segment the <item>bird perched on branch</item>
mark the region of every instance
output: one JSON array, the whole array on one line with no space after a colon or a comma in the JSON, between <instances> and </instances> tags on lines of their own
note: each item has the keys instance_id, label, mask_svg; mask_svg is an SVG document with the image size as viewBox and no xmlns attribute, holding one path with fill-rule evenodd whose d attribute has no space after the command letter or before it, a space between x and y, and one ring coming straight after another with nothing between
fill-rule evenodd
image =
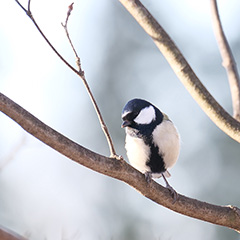
<instances>
[{"instance_id":1,"label":"bird perched on branch","mask_svg":"<svg viewBox=\"0 0 240 240\"><path fill-rule=\"evenodd\" d=\"M123 123L122 124L122 128L126 128L126 142L125 146L130 164L145 175L147 181L150 182L151 178L158 178L162 176L175 201L177 198L177 193L169 184L166 177L170 177L170 173L168 171L176 162L179 156L180 144L180 138L177 129L167 115L161 112L159 109L149 102L141 99L132 99L127 103L123 109L122 116Z\"/></svg>"}]
</instances>

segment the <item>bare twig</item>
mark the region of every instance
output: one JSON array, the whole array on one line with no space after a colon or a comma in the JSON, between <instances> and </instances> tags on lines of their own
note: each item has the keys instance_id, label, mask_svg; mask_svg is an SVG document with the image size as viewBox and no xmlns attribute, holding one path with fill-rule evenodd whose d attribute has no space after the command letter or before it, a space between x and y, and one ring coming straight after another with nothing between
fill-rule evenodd
<instances>
[{"instance_id":1,"label":"bare twig","mask_svg":"<svg viewBox=\"0 0 240 240\"><path fill-rule=\"evenodd\" d=\"M78 74L81 78L86 88L91 100L93 104L98 117L102 128L108 142L110 150L111 156L111 157L119 159L119 158L116 154L112 140L110 134L106 125L104 121L99 108L90 88L86 79L84 71L82 70L80 58L78 55L77 51L76 51L69 34L68 27L68 23L69 17L73 9L73 2L68 8L67 16L65 22L65 24L61 23L64 28L69 42L74 53L76 58L76 62L78 69L79 74Z\"/></svg>"},{"instance_id":2,"label":"bare twig","mask_svg":"<svg viewBox=\"0 0 240 240\"><path fill-rule=\"evenodd\" d=\"M68 40L70 44L76 58L76 64L78 68L79 73L82 77L83 76L85 75L83 70L82 70L80 58L78 55L72 42L69 34L68 28L67 26L70 15L73 9L73 4L75 3L73 3L69 5L66 19L64 25L62 22L62 25L64 29ZM84 83L86 85L85 83L87 83L85 80Z\"/></svg>"},{"instance_id":3,"label":"bare twig","mask_svg":"<svg viewBox=\"0 0 240 240\"><path fill-rule=\"evenodd\" d=\"M215 224L225 226L240 232L240 209L233 206L218 206L203 202L178 194L178 199L173 205L172 197L167 188L165 188L154 181L149 183L145 180L145 176L122 160L116 161L112 158L108 158L93 152L81 146L49 127L7 97L0 93L0 110L20 125L25 130L52 148L74 161L95 171L122 181L128 184L146 197L159 204L184 215L195 218Z\"/></svg>"},{"instance_id":4,"label":"bare twig","mask_svg":"<svg viewBox=\"0 0 240 240\"><path fill-rule=\"evenodd\" d=\"M153 40L168 62L178 77L189 92L196 101L214 123L223 131L235 140L240 143L240 123L235 119L228 114L222 107L213 97L208 91L195 74L186 60L175 44L164 30L155 19L149 12L142 4L139 0L119 0L123 5L142 27L146 32Z\"/></svg>"},{"instance_id":5,"label":"bare twig","mask_svg":"<svg viewBox=\"0 0 240 240\"><path fill-rule=\"evenodd\" d=\"M72 47L74 50L75 56L80 60L77 60L78 70L76 69L67 62L64 58L56 49L51 43L42 31L35 20L30 9L30 2L31 0L28 1L28 9L25 9L18 0L15 0L20 7L22 8L32 21L40 33L47 43L52 49L59 58L75 73L82 79L85 86L92 102L97 115L102 129L104 133L108 143L110 151L110 157L117 159L119 159L114 148L113 142L111 138L110 134L101 114L100 110L95 99L89 86L86 80L84 72L81 68L80 59L77 54L77 53L74 48L68 33L67 29L67 22L72 10L73 5L70 5L68 10L66 22L64 26L66 27L65 29L67 33L68 38Z\"/></svg>"},{"instance_id":6,"label":"bare twig","mask_svg":"<svg viewBox=\"0 0 240 240\"><path fill-rule=\"evenodd\" d=\"M235 60L223 30L218 10L217 1L215 0L211 0L212 19L213 23L213 27L218 44L219 48L222 58L223 62L222 64L225 68L227 72L232 97L233 115L239 122L240 118L240 83L239 76Z\"/></svg>"},{"instance_id":7,"label":"bare twig","mask_svg":"<svg viewBox=\"0 0 240 240\"><path fill-rule=\"evenodd\" d=\"M28 0L28 13L31 13L31 9L30 11L31 8L30 5L31 7L31 0Z\"/></svg>"},{"instance_id":8,"label":"bare twig","mask_svg":"<svg viewBox=\"0 0 240 240\"><path fill-rule=\"evenodd\" d=\"M73 9L73 6L74 2L72 3L68 6L67 16L65 22L65 24L61 24L65 27L67 27L68 20L70 16Z\"/></svg>"}]
</instances>

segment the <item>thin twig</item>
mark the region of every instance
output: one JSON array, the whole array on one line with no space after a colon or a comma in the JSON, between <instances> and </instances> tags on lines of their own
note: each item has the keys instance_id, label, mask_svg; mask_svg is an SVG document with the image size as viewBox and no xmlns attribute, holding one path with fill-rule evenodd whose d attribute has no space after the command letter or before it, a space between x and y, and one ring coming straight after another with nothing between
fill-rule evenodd
<instances>
[{"instance_id":1,"label":"thin twig","mask_svg":"<svg viewBox=\"0 0 240 240\"><path fill-rule=\"evenodd\" d=\"M31 0L29 0L28 3L28 12L31 13L30 7L31 9L30 5L31 7Z\"/></svg>"},{"instance_id":2,"label":"thin twig","mask_svg":"<svg viewBox=\"0 0 240 240\"><path fill-rule=\"evenodd\" d=\"M218 43L219 48L222 58L223 62L222 64L225 68L227 72L232 97L233 115L237 120L240 120L240 83L239 76L235 60L229 45L226 37L224 33L220 18L218 9L217 2L216 0L211 0L211 7L213 27L215 34L216 39Z\"/></svg>"},{"instance_id":3,"label":"thin twig","mask_svg":"<svg viewBox=\"0 0 240 240\"><path fill-rule=\"evenodd\" d=\"M73 9L73 4L75 3L73 3L69 5L68 8L67 16L64 24L62 23L61 23L64 29L68 40L70 44L76 58L76 64L78 68L79 72L80 75L83 76L85 75L83 70L82 70L80 58L78 55L76 50L73 44L69 34L68 27L67 28L69 18Z\"/></svg>"},{"instance_id":4,"label":"thin twig","mask_svg":"<svg viewBox=\"0 0 240 240\"><path fill-rule=\"evenodd\" d=\"M32 21L37 29L45 40L59 58L75 73L82 79L85 86L92 102L95 110L97 114L101 127L104 133L108 143L110 151L110 157L114 158L119 159L119 157L116 153L110 134L106 125L104 121L96 101L94 97L86 80L84 72L81 68L80 59L77 55L77 53L74 48L68 33L68 39L70 39L70 43L73 49L75 54L79 60L79 64L77 63L79 69L78 70L76 69L64 59L64 58L56 49L51 43L42 31L35 20L32 14L30 7L30 2L31 0L28 1L28 9L26 9L22 6L18 0L15 0L20 7L22 8ZM71 7L68 12L68 14L65 25L67 30L67 22L71 12Z\"/></svg>"},{"instance_id":5,"label":"thin twig","mask_svg":"<svg viewBox=\"0 0 240 240\"><path fill-rule=\"evenodd\" d=\"M69 18L73 9L73 6L74 2L72 3L68 6L67 16L65 22L65 24L62 24L62 25L67 27L68 21Z\"/></svg>"},{"instance_id":6,"label":"thin twig","mask_svg":"<svg viewBox=\"0 0 240 240\"><path fill-rule=\"evenodd\" d=\"M27 12L27 10L22 6L18 0L15 0L15 1L22 9L26 14ZM29 2L28 5L29 7Z\"/></svg>"},{"instance_id":7,"label":"thin twig","mask_svg":"<svg viewBox=\"0 0 240 240\"><path fill-rule=\"evenodd\" d=\"M62 25L65 30L66 35L76 58L76 62L78 69L79 74L78 74L81 78L86 88L91 100L93 104L99 120L104 133L108 142L110 150L111 156L111 157L118 158L119 158L116 154L112 140L110 134L106 125L104 121L101 113L96 101L94 97L87 81L85 75L84 71L82 70L80 58L72 42L68 29L68 21L71 13L73 9L73 4L75 3L72 3L68 8L67 16L65 22L65 24L62 23Z\"/></svg>"},{"instance_id":8,"label":"thin twig","mask_svg":"<svg viewBox=\"0 0 240 240\"><path fill-rule=\"evenodd\" d=\"M161 52L169 63L171 67L186 88L195 100L203 110L209 117L221 130L240 143L240 123L225 111L222 106L218 103L205 87L196 75L189 64L173 41L165 31L151 14L144 6L139 0L119 0L123 5L136 20L146 32L153 40L156 45Z\"/></svg>"}]
</instances>

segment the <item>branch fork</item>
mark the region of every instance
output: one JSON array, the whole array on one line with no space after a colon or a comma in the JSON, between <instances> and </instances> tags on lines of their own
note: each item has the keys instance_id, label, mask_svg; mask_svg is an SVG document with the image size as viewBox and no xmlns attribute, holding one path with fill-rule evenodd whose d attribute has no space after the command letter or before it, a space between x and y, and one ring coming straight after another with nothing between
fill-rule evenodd
<instances>
[{"instance_id":1,"label":"branch fork","mask_svg":"<svg viewBox=\"0 0 240 240\"><path fill-rule=\"evenodd\" d=\"M15 0L30 18L44 39L61 60L75 73L82 79L99 118L100 123L109 145L111 156L110 158L105 157L91 151L81 146L62 135L36 118L24 109L2 94L0 92L0 110L20 125L25 130L52 148L74 161L95 171L120 180L128 184L137 190L143 195L157 203L181 214L234 229L240 232L240 209L234 206L218 206L192 199L179 194L179 197L175 204L172 204L172 198L167 189L153 181L147 183L143 174L142 174L125 162L121 156L117 156L113 144L112 140L94 97L86 80L84 72L81 67L80 59L72 43L67 27L68 21L73 9L73 2L69 7L66 19L64 24L62 23L71 46L76 58L77 69L71 66L53 46L41 30L34 18L31 12L30 7L31 0L28 1L28 9L26 9L20 4L18 0ZM230 116L216 101L199 80L179 50L165 31L152 16L139 0L119 0L151 37L159 49L163 54L179 78L202 108L221 130L240 143L240 123ZM229 69L234 67L234 61L230 59ZM121 161L114 161L118 159Z\"/></svg>"}]
</instances>

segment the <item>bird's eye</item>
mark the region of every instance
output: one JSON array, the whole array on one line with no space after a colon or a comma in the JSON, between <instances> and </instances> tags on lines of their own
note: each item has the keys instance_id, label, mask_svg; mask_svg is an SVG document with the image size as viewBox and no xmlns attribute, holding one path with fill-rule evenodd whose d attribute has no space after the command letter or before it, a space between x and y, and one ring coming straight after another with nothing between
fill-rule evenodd
<instances>
[{"instance_id":1,"label":"bird's eye","mask_svg":"<svg viewBox=\"0 0 240 240\"><path fill-rule=\"evenodd\" d=\"M122 118L125 122L127 120L128 121L132 121L137 117L138 113L134 112L129 112L127 113L126 113L122 115Z\"/></svg>"}]
</instances>

